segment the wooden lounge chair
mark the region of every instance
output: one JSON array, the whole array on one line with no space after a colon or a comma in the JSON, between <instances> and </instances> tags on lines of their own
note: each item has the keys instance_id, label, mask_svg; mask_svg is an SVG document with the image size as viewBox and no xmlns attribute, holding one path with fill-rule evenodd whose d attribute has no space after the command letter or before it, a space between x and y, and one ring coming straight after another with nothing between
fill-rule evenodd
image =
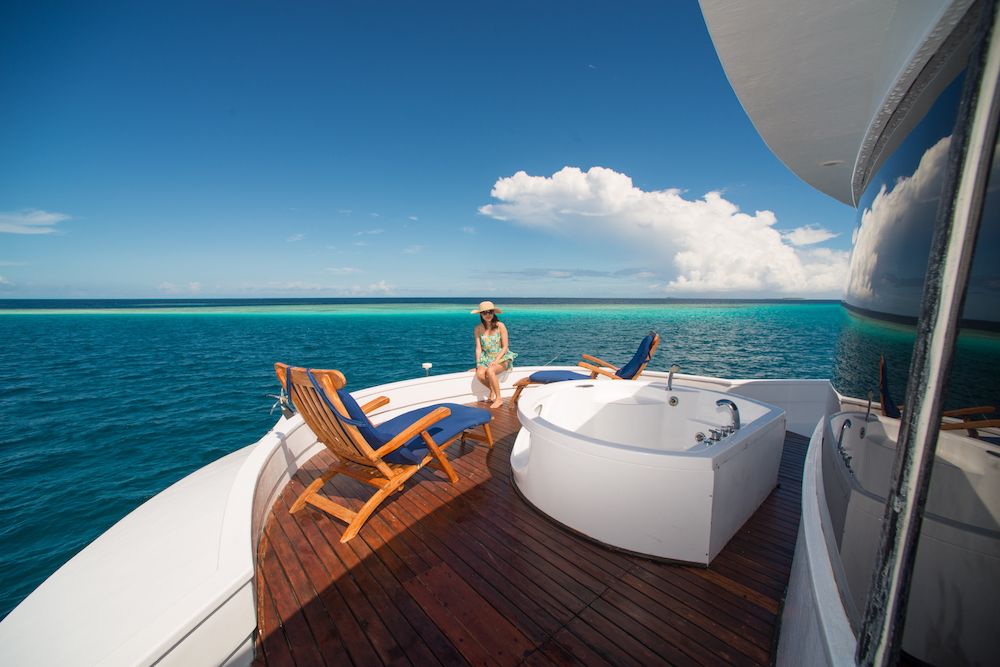
<instances>
[{"instance_id":1,"label":"wooden lounge chair","mask_svg":"<svg viewBox=\"0 0 1000 667\"><path fill-rule=\"evenodd\" d=\"M995 428L1000 427L1000 419L989 418L996 410L995 406L981 405L942 411L942 417L947 419L941 423L941 430L967 430L970 437L978 437L978 429ZM883 415L892 418L901 419L903 406L896 403L890 395L887 374L887 366L884 355L880 355L879 370L879 389L881 406Z\"/></svg>"},{"instance_id":2,"label":"wooden lounge chair","mask_svg":"<svg viewBox=\"0 0 1000 667\"><path fill-rule=\"evenodd\" d=\"M655 352L660 340L658 333L652 332L643 338L636 352L628 363L621 367L616 366L589 354L582 354L584 361L578 362L578 366L589 371L590 375L569 371L554 370L550 371L538 371L514 384L516 390L511 401L511 409L515 408L520 395L524 388L532 384L547 384L555 382L574 380L596 379L599 375L614 379L633 379L638 377L643 371Z\"/></svg>"},{"instance_id":3,"label":"wooden lounge chair","mask_svg":"<svg viewBox=\"0 0 1000 667\"><path fill-rule=\"evenodd\" d=\"M360 407L345 389L346 377L338 370L304 369L276 362L275 371L290 400L317 437L330 451L336 459L319 478L312 482L293 504L290 511L294 513L309 504L347 523L347 528L339 539L343 544L353 538L385 498L402 487L404 482L429 463L435 462L454 484L459 480L443 451L458 439L470 438L485 441L492 449L493 439L489 424L493 416L486 410L455 404L440 404L417 409L391 419L376 426L366 417L368 413L389 403L388 397L378 397ZM322 486L339 472L378 489L356 512L320 494ZM484 430L481 436L466 431L478 425Z\"/></svg>"}]
</instances>

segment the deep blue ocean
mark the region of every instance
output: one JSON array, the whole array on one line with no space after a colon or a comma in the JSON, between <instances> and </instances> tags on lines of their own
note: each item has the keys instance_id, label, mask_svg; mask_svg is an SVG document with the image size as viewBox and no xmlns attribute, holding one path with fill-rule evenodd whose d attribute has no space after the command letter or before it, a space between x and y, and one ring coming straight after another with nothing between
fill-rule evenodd
<instances>
[{"instance_id":1,"label":"deep blue ocean","mask_svg":"<svg viewBox=\"0 0 1000 667\"><path fill-rule=\"evenodd\" d=\"M256 441L277 419L269 411L277 384L272 368L274 361L344 370L351 389L421 376L421 362L433 362L433 374L468 370L474 363L473 327L478 319L468 313L478 299L369 300L211 301L0 301L0 618L6 614L48 575L132 509L184 476L227 453ZM686 373L733 377L780 378L831 378L840 392L861 396L876 388L878 354L888 355L896 398L902 402L914 334L912 327L860 319L835 302L643 302L498 299L520 365L574 364L582 351L624 363L647 331L659 330L663 341L649 368L664 371L674 362ZM948 405L1000 402L1000 336L975 334L961 337Z\"/></svg>"}]
</instances>

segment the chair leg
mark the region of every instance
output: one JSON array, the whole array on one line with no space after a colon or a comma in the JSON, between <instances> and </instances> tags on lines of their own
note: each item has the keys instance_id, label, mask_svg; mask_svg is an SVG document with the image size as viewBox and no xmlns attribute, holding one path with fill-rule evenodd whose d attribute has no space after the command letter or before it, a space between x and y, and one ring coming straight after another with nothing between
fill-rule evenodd
<instances>
[{"instance_id":1,"label":"chair leg","mask_svg":"<svg viewBox=\"0 0 1000 667\"><path fill-rule=\"evenodd\" d=\"M290 509L290 513L295 513L303 508L308 502L311 497L315 495L322 486L338 473L335 471L328 470L310 484L300 495L292 505Z\"/></svg>"},{"instance_id":2,"label":"chair leg","mask_svg":"<svg viewBox=\"0 0 1000 667\"><path fill-rule=\"evenodd\" d=\"M492 449L494 445L494 441L490 425L489 423L483 424L483 428L486 440L490 448Z\"/></svg>"},{"instance_id":3,"label":"chair leg","mask_svg":"<svg viewBox=\"0 0 1000 667\"><path fill-rule=\"evenodd\" d=\"M355 517L350 522L340 539L340 543L345 543L354 538L369 518L374 512L385 498L395 492L401 486L405 480L401 478L394 481L381 489L371 496L357 512Z\"/></svg>"},{"instance_id":4,"label":"chair leg","mask_svg":"<svg viewBox=\"0 0 1000 667\"><path fill-rule=\"evenodd\" d=\"M520 395L524 388L530 384L527 377L513 384L517 388L511 399L510 408L512 410L516 409L517 403Z\"/></svg>"},{"instance_id":5,"label":"chair leg","mask_svg":"<svg viewBox=\"0 0 1000 667\"><path fill-rule=\"evenodd\" d=\"M456 484L459 479L453 468L447 459L441 447L424 431L420 435L427 445L429 450L433 455L444 472L445 472L452 484ZM457 438L457 436L443 446L446 447Z\"/></svg>"}]
</instances>

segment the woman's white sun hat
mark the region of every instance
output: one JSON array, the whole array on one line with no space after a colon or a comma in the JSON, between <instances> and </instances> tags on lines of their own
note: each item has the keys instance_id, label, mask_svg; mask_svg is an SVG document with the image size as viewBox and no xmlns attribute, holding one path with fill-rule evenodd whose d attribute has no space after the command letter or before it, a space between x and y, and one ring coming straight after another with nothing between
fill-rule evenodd
<instances>
[{"instance_id":1,"label":"woman's white sun hat","mask_svg":"<svg viewBox=\"0 0 1000 667\"><path fill-rule=\"evenodd\" d=\"M497 314L502 314L502 310L496 307L492 301L482 301L479 305L478 309L471 310L470 313L473 314L479 314L483 311L488 311L492 310Z\"/></svg>"}]
</instances>

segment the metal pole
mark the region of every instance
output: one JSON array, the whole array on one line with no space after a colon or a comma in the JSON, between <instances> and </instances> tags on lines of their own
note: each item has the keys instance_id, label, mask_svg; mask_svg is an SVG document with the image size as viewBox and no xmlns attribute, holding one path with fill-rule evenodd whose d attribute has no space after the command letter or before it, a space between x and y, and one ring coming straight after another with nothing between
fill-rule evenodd
<instances>
[{"instance_id":1,"label":"metal pole","mask_svg":"<svg viewBox=\"0 0 1000 667\"><path fill-rule=\"evenodd\" d=\"M984 2L979 34L967 71L965 88L950 149L949 164L931 251L915 347L909 375L905 413L898 440L894 472L885 510L880 551L858 644L857 662L863 665L891 665L898 660L913 567L939 429L942 399L946 388L974 251L997 132L997 111L1000 100L1000 45L990 38L997 33L996 1Z\"/></svg>"}]
</instances>

